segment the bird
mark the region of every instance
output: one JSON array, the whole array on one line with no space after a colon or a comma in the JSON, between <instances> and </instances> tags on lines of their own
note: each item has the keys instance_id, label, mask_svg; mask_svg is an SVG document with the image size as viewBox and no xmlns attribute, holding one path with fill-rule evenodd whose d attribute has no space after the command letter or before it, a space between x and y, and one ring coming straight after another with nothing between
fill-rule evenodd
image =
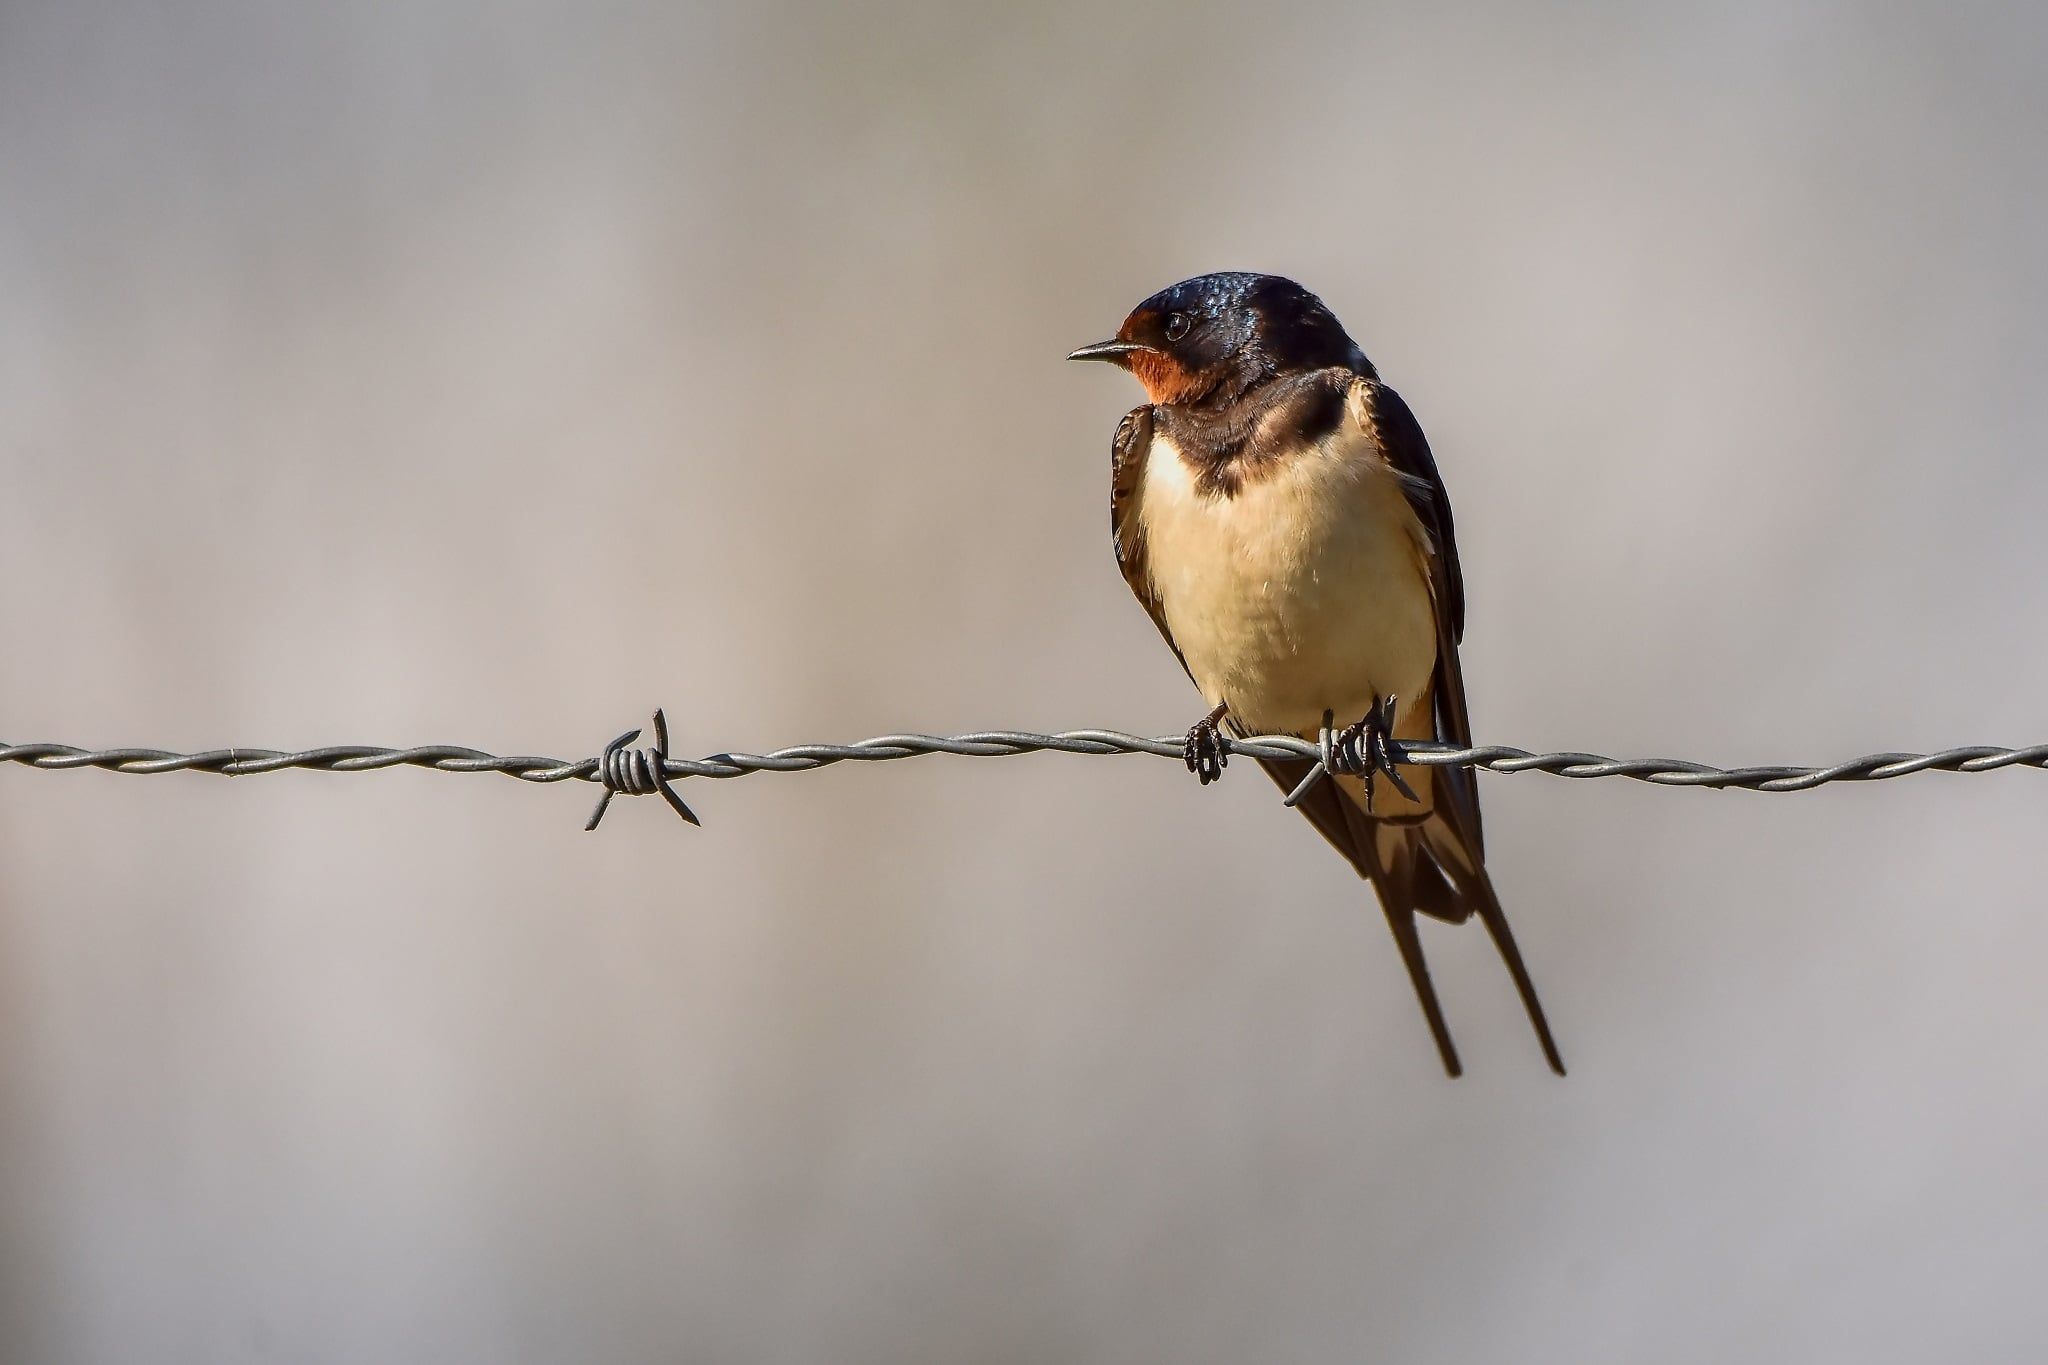
<instances>
[{"instance_id":1,"label":"bird","mask_svg":"<svg viewBox=\"0 0 2048 1365\"><path fill-rule=\"evenodd\" d=\"M1275 275L1227 271L1186 279L1141 301L1110 340L1075 349L1068 360L1109 362L1136 377L1149 401L1121 419L1111 447L1111 529L1116 559L1126 581L1211 709L1187 732L1182 757L1204 786L1220 777L1229 757L1223 735L1288 734L1318 741L1320 760L1258 760L1325 839L1373 886L1447 1074L1463 1072L1422 948L1418 915L1459 925L1477 916L1505 963L1550 1069L1564 1076L1563 1060L1485 864L1477 784L1469 768L1396 765L1399 742L1432 740L1469 747L1470 723L1458 652L1465 625L1465 594L1448 494L1420 423L1327 306L1299 283Z\"/></svg>"}]
</instances>

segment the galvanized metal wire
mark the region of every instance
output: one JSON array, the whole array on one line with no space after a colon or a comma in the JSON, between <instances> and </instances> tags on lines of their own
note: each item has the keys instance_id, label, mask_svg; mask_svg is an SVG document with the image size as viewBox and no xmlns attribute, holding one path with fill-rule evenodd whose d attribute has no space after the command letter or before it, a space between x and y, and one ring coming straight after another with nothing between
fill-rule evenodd
<instances>
[{"instance_id":1,"label":"galvanized metal wire","mask_svg":"<svg viewBox=\"0 0 2048 1365\"><path fill-rule=\"evenodd\" d=\"M728 779L761 772L804 772L844 762L890 761L932 754L995 758L1045 752L1098 756L1140 754L1182 760L1184 735L1149 738L1113 730L1087 729L1050 734L1022 731L982 731L958 735L890 734L846 744L800 744L761 754L722 751L699 759L679 759L666 754L666 730L657 717L658 744L652 749L626 750L633 734L619 737L599 756L577 760L497 754L451 744L399 748L345 744L297 751L237 747L184 753L152 748L90 749L59 743L0 744L0 762L47 770L93 769L130 774L193 772L242 777L292 770L353 773L407 766L459 773L497 773L531 783L596 782L611 795L661 793L686 812L667 784L681 778ZM1395 741L1391 746L1394 762L1423 766L1464 766L1499 773L1540 772L1571 779L1621 777L1656 785L1781 793L1807 791L1832 783L1886 780L1923 772L1979 773L2012 767L2048 769L2048 743L2025 747L1965 746L1930 753L1878 752L1827 766L1769 765L1726 767L1672 758L1617 759L1579 751L1534 752L1503 745L1456 746ZM1288 735L1224 738L1227 752L1252 758L1324 759L1318 741Z\"/></svg>"}]
</instances>

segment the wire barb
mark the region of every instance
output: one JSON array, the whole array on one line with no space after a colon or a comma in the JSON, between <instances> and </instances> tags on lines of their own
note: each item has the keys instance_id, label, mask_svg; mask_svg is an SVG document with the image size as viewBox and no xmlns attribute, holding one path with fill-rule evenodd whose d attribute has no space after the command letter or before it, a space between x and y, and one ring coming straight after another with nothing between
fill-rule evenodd
<instances>
[{"instance_id":1,"label":"wire barb","mask_svg":"<svg viewBox=\"0 0 2048 1365\"><path fill-rule=\"evenodd\" d=\"M694 826L701 826L701 821L670 786L669 773L668 735L664 713L658 707L651 717L655 743L651 747L636 749L627 748L643 731L635 729L619 736L608 744L597 762L596 777L605 787L584 829L588 832L596 830L614 795L639 796L659 792L680 818Z\"/></svg>"}]
</instances>

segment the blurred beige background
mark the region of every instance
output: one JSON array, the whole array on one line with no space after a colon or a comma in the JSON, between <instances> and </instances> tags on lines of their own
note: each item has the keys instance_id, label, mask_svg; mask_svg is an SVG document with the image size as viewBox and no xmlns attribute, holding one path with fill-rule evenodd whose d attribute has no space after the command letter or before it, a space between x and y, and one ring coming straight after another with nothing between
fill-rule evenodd
<instances>
[{"instance_id":1,"label":"blurred beige background","mask_svg":"<svg viewBox=\"0 0 2048 1365\"><path fill-rule=\"evenodd\" d=\"M1200 707L1113 569L1104 531L1107 440L1134 387L1060 360L1162 284L1216 267L1288 272L1322 293L1423 417L1456 500L1472 598L1467 667L1481 739L1730 763L2048 736L2041 610L2048 301L2048 18L2014 9L1824 5L1244 9L1212 4L686 8L595 4L111 5L5 0L0 34L0 738L185 747L437 741L574 756L666 705L682 752L978 726L1184 728ZM1483 934L1428 933L1470 1076L1446 1083L1368 894L1252 771L1204 792L1170 763L931 760L690 787L703 832L642 801L580 834L591 791L424 773L224 779L0 771L0 1356L11 1362L1898 1361L2035 1359L2048 1343L2043 776L1938 777L1785 798L1484 777L1495 868L1575 1073L1549 1078Z\"/></svg>"}]
</instances>

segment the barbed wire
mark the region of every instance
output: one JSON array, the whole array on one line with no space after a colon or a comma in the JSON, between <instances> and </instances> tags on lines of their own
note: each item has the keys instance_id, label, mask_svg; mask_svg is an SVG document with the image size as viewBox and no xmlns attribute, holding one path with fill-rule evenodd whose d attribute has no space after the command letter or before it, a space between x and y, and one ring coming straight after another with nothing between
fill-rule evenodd
<instances>
[{"instance_id":1,"label":"barbed wire","mask_svg":"<svg viewBox=\"0 0 2048 1365\"><path fill-rule=\"evenodd\" d=\"M47 770L93 769L130 774L189 772L249 776L292 770L357 773L405 766L460 773L496 773L532 783L596 782L606 789L587 828L595 828L612 795L662 793L682 818L697 821L668 784L682 778L728 779L763 772L804 772L844 762L890 761L933 754L998 758L1044 752L1099 756L1137 754L1183 759L1185 736L1148 737L1094 728L1049 734L1024 731L983 731L951 736L894 733L845 744L800 744L761 754L724 752L693 760L669 755L665 720L655 712L655 746L628 750L639 731L621 735L598 757L576 760L496 754L452 744L397 748L344 744L297 751L233 747L185 753L149 748L89 749L58 743L0 744L0 762ZM1735 789L1774 793L1809 791L1830 783L1886 780L1926 771L1978 773L2011 767L2048 769L2048 743L2026 747L1964 746L1930 753L1878 752L1827 766L1767 765L1725 767L1671 758L1616 759L1579 751L1535 752L1497 745L1392 742L1395 763L1429 767L1460 766L1500 773L1539 772L1570 779L1625 778L1660 786ZM1323 760L1319 743L1287 734L1221 738L1226 753L1260 759Z\"/></svg>"}]
</instances>

